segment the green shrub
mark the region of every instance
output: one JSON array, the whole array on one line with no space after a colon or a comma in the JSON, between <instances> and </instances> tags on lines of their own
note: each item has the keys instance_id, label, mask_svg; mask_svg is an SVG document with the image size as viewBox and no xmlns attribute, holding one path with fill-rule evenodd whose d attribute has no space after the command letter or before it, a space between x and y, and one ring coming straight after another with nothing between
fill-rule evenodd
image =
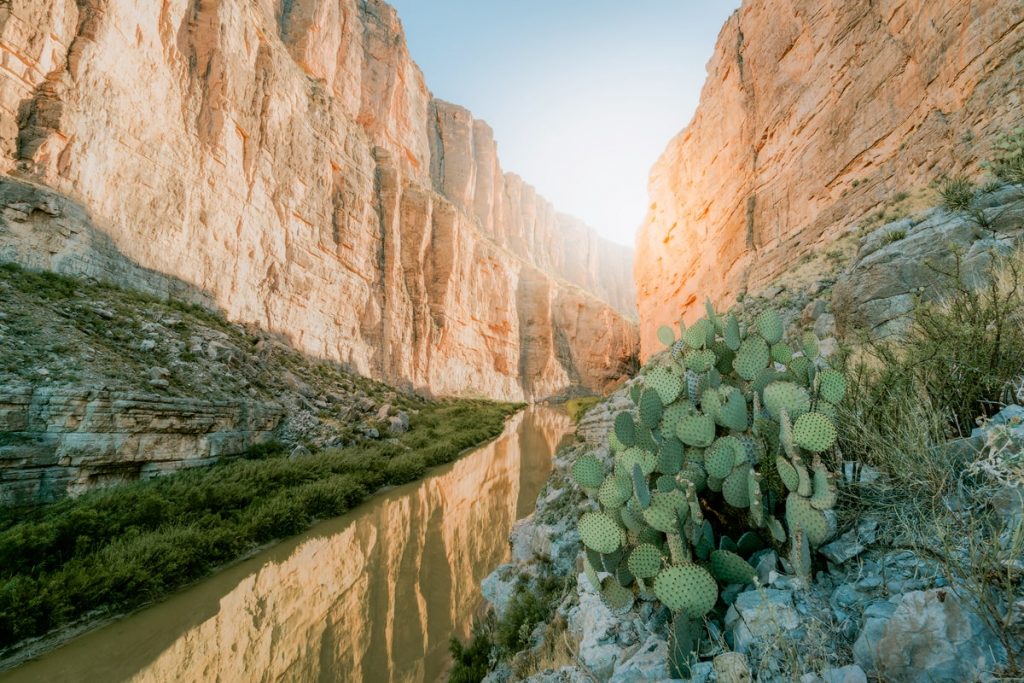
<instances>
[{"instance_id":1,"label":"green shrub","mask_svg":"<svg viewBox=\"0 0 1024 683\"><path fill-rule=\"evenodd\" d=\"M0 521L0 649L90 615L126 610L159 598L270 541L298 533L317 520L343 514L382 486L403 483L423 475L427 466L451 461L463 450L500 434L507 416L518 409L517 405L461 400L424 404L410 420L410 431L399 438L399 443L369 442L293 460L273 456L280 448L266 444L248 458L226 461L207 469L196 469L90 493ZM430 447L414 447L409 444L422 443L420 431L431 431Z\"/></svg>"},{"instance_id":2,"label":"green shrub","mask_svg":"<svg viewBox=\"0 0 1024 683\"><path fill-rule=\"evenodd\" d=\"M894 230L889 232L884 236L883 240L886 244L890 244L895 242L900 241L906 238L907 234L906 230Z\"/></svg>"},{"instance_id":3,"label":"green shrub","mask_svg":"<svg viewBox=\"0 0 1024 683\"><path fill-rule=\"evenodd\" d=\"M601 397L594 396L583 397L570 399L565 404L566 409L570 417L574 423L578 424L585 414L602 400Z\"/></svg>"},{"instance_id":4,"label":"green shrub","mask_svg":"<svg viewBox=\"0 0 1024 683\"><path fill-rule=\"evenodd\" d=\"M1024 184L1024 128L1020 128L1002 138L996 143L994 153L989 165L994 175L999 179L1005 182L1015 184Z\"/></svg>"},{"instance_id":5,"label":"green shrub","mask_svg":"<svg viewBox=\"0 0 1024 683\"><path fill-rule=\"evenodd\" d=\"M1024 364L1024 259L1019 255L998 257L985 273L964 273L958 254L954 269L945 275L938 303L919 303L915 309L912 327L904 339L871 343L853 371L858 396L855 402L860 419L883 431L900 422L892 417L905 413L905 404L926 405L943 417L946 437L968 435L979 417L990 416L1001 409L1008 384L1021 375ZM870 457L870 452L853 436L848 435L842 444L843 452Z\"/></svg>"},{"instance_id":6,"label":"green shrub","mask_svg":"<svg viewBox=\"0 0 1024 683\"><path fill-rule=\"evenodd\" d=\"M941 184L940 193L945 208L952 212L967 211L973 206L977 191L973 182L963 175L947 179Z\"/></svg>"}]
</instances>

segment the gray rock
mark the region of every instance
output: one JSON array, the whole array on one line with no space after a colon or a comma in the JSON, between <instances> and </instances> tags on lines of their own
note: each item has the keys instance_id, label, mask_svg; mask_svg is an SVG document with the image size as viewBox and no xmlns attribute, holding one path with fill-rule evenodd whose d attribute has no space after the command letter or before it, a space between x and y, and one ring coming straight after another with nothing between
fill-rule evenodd
<instances>
[{"instance_id":1,"label":"gray rock","mask_svg":"<svg viewBox=\"0 0 1024 683\"><path fill-rule=\"evenodd\" d=\"M801 621L793 602L793 592L768 588L753 590L740 594L725 616L725 626L733 634L733 649L739 653L745 653L768 640L789 634L800 627Z\"/></svg>"},{"instance_id":2,"label":"gray rock","mask_svg":"<svg viewBox=\"0 0 1024 683\"><path fill-rule=\"evenodd\" d=\"M820 548L820 552L831 561L837 564L841 564L857 556L865 550L866 546L862 544L855 529L845 533L837 539Z\"/></svg>"},{"instance_id":3,"label":"gray rock","mask_svg":"<svg viewBox=\"0 0 1024 683\"><path fill-rule=\"evenodd\" d=\"M164 390L168 389L170 385L167 379L153 379L149 381L149 385L157 389Z\"/></svg>"},{"instance_id":4,"label":"gray rock","mask_svg":"<svg viewBox=\"0 0 1024 683\"><path fill-rule=\"evenodd\" d=\"M555 670L550 669L533 675L526 679L522 679L523 683L592 683L592 679L583 671L577 667L571 666L566 666ZM491 683L491 678L485 678L484 681ZM494 683L498 683L496 679Z\"/></svg>"},{"instance_id":5,"label":"gray rock","mask_svg":"<svg viewBox=\"0 0 1024 683\"><path fill-rule=\"evenodd\" d=\"M753 680L749 665L745 656L738 652L729 652L714 657L713 664L717 683L749 683Z\"/></svg>"},{"instance_id":6,"label":"gray rock","mask_svg":"<svg viewBox=\"0 0 1024 683\"><path fill-rule=\"evenodd\" d=\"M835 318L831 313L823 313L816 318L813 328L813 333L821 339L834 338L836 329Z\"/></svg>"},{"instance_id":7,"label":"gray rock","mask_svg":"<svg viewBox=\"0 0 1024 683\"><path fill-rule=\"evenodd\" d=\"M592 589L584 574L579 574L577 588L579 604L571 609L568 616L569 631L579 642L578 654L580 662L600 680L609 680L617 664L625 658L625 653L617 642L619 621L604 604L600 598Z\"/></svg>"},{"instance_id":8,"label":"gray rock","mask_svg":"<svg viewBox=\"0 0 1024 683\"><path fill-rule=\"evenodd\" d=\"M289 459L293 460L309 456L311 452L308 448L303 445L298 445L293 447L289 454Z\"/></svg>"},{"instance_id":9,"label":"gray rock","mask_svg":"<svg viewBox=\"0 0 1024 683\"><path fill-rule=\"evenodd\" d=\"M751 561L757 573L758 580L761 585L769 585L771 581L771 574L776 571L778 564L778 555L774 550L768 549L759 551L752 556Z\"/></svg>"},{"instance_id":10,"label":"gray rock","mask_svg":"<svg viewBox=\"0 0 1024 683\"><path fill-rule=\"evenodd\" d=\"M150 352L156 349L157 343L154 339L145 339L140 343L139 348L143 352Z\"/></svg>"},{"instance_id":11,"label":"gray rock","mask_svg":"<svg viewBox=\"0 0 1024 683\"><path fill-rule=\"evenodd\" d=\"M867 683L867 678L865 673L858 665L849 665L839 668L827 669L820 674L810 673L804 674L800 679L800 683Z\"/></svg>"},{"instance_id":12,"label":"gray rock","mask_svg":"<svg viewBox=\"0 0 1024 683\"><path fill-rule=\"evenodd\" d=\"M888 609L878 605L865 612L865 624L854 646L854 659L869 675L910 683L957 683L976 679L983 674L991 672L1006 655L1001 643L962 599L950 590L934 589L907 593Z\"/></svg>"},{"instance_id":13,"label":"gray rock","mask_svg":"<svg viewBox=\"0 0 1024 683\"><path fill-rule=\"evenodd\" d=\"M170 376L170 372L167 368L159 367L154 367L149 369L148 374L151 380L165 379Z\"/></svg>"},{"instance_id":14,"label":"gray rock","mask_svg":"<svg viewBox=\"0 0 1024 683\"><path fill-rule=\"evenodd\" d=\"M869 544L874 543L877 539L879 526L877 520L871 519L864 519L859 522L856 528L845 533L837 539L819 549L828 559L836 564L841 564L861 554Z\"/></svg>"},{"instance_id":15,"label":"gray rock","mask_svg":"<svg viewBox=\"0 0 1024 683\"><path fill-rule=\"evenodd\" d=\"M392 434L401 434L407 432L409 429L409 415L403 411L399 411L396 415L389 418L388 432Z\"/></svg>"},{"instance_id":16,"label":"gray rock","mask_svg":"<svg viewBox=\"0 0 1024 683\"><path fill-rule=\"evenodd\" d=\"M608 683L645 683L649 681L664 681L671 680L668 669L668 649L667 642L659 636L651 635L635 653L616 667Z\"/></svg>"},{"instance_id":17,"label":"gray rock","mask_svg":"<svg viewBox=\"0 0 1024 683\"><path fill-rule=\"evenodd\" d=\"M520 572L515 564L502 564L481 581L481 592L483 596L492 606L499 619L504 617L513 596Z\"/></svg>"}]
</instances>

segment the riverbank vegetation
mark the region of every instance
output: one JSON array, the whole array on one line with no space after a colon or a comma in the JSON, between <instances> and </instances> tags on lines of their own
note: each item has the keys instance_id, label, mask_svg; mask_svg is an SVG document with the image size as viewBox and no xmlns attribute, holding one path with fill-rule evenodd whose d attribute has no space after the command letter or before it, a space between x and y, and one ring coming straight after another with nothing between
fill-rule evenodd
<instances>
[{"instance_id":1,"label":"riverbank vegetation","mask_svg":"<svg viewBox=\"0 0 1024 683\"><path fill-rule=\"evenodd\" d=\"M453 461L465 450L499 435L507 417L519 409L519 405L471 400L445 400L425 403L410 419L410 430L395 439L372 441L293 459L286 457L281 449L265 448L252 452L252 457L222 462L210 468L192 470L97 491L25 514L0 518L0 650L80 620L126 611L161 597L270 542L299 533L317 521L345 513L381 487L402 484L422 477L428 468Z\"/></svg>"}]
</instances>

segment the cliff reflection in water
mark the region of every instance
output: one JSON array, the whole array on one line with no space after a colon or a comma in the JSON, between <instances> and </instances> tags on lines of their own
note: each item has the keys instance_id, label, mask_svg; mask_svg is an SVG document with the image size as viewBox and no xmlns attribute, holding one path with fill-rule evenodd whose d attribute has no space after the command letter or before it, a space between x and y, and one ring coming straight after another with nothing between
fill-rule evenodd
<instances>
[{"instance_id":1,"label":"cliff reflection in water","mask_svg":"<svg viewBox=\"0 0 1024 683\"><path fill-rule=\"evenodd\" d=\"M12 673L12 680L110 681L435 681L443 676L448 664L447 644L451 635L465 636L480 601L479 583L485 575L508 557L508 534L514 521L532 511L534 501L549 472L553 452L573 427L567 416L550 408L534 407L514 416L498 439L428 479L390 491L347 516L320 525L304 537L282 544L161 604L84 637Z\"/></svg>"}]
</instances>

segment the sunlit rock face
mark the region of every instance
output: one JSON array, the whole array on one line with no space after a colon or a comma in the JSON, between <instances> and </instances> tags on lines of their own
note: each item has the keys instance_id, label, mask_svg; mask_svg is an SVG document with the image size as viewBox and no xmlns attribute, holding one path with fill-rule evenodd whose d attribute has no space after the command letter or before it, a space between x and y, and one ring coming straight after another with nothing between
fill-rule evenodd
<instances>
[{"instance_id":1,"label":"sunlit rock face","mask_svg":"<svg viewBox=\"0 0 1024 683\"><path fill-rule=\"evenodd\" d=\"M31 230L0 220L0 254L34 266L117 279L124 268L105 267L82 235L96 230L109 237L125 260L176 277L205 291L232 318L286 334L303 351L348 363L362 373L438 393L471 394L513 399L547 396L577 386L599 391L622 375L637 350L630 255L557 211L519 178L501 172L492 131L462 108L433 99L410 56L395 11L379 0L15 0L0 7L0 181L28 180L65 195L67 212L45 192L24 202ZM523 343L537 337L548 357Z\"/></svg>"},{"instance_id":2,"label":"sunlit rock face","mask_svg":"<svg viewBox=\"0 0 1024 683\"><path fill-rule=\"evenodd\" d=\"M649 184L652 206L637 239L636 268L643 357L657 350L656 327L697 315L705 295L724 305L745 289L755 293L811 250L825 248L838 232L897 193L926 185L939 175L975 168L988 152L996 134L1021 126L1021 85L1024 80L1024 3L1005 0L746 0L721 32L697 113L688 127L672 141L652 172Z\"/></svg>"}]
</instances>

